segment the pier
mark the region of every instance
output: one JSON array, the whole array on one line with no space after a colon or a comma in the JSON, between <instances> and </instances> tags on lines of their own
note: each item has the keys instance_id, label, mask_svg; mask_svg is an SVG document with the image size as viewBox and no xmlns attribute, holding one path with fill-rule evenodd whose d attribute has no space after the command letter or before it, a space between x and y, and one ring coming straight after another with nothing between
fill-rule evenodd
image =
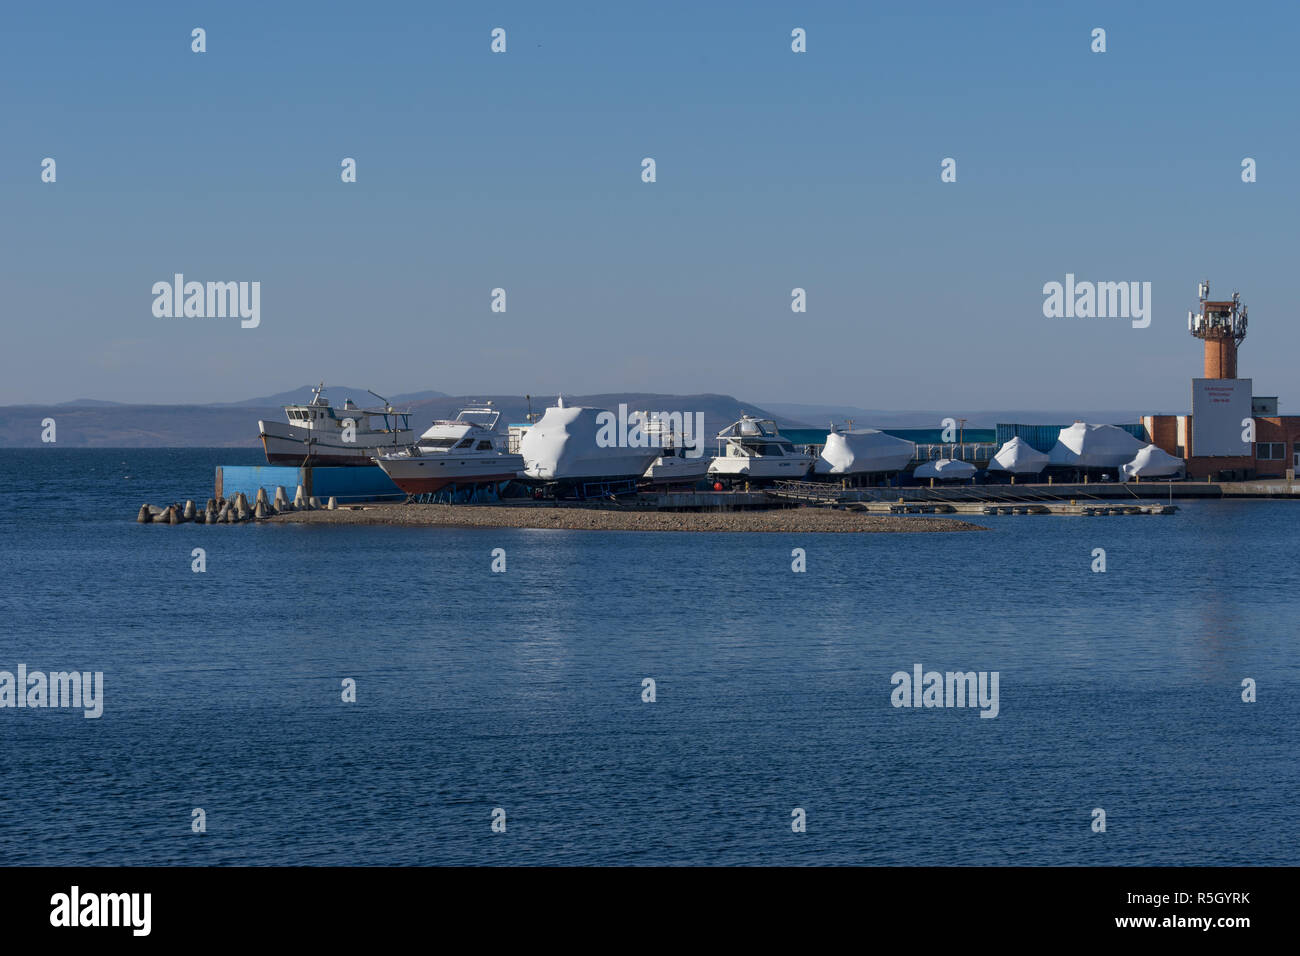
<instances>
[{"instance_id":1,"label":"pier","mask_svg":"<svg viewBox=\"0 0 1300 956\"><path fill-rule=\"evenodd\" d=\"M765 491L766 495L779 501L881 514L1069 515L1090 516L1155 514L1168 515L1176 513L1178 507L1171 504L1146 503L1151 499L1133 493L1129 485L1122 483L1108 489L1105 485L962 485L910 488L846 488L818 482L789 481L776 483ZM1217 490L1198 493L1195 497L1221 497ZM1167 487L1155 489L1158 493L1149 497L1165 498L1169 493Z\"/></svg>"},{"instance_id":2,"label":"pier","mask_svg":"<svg viewBox=\"0 0 1300 956\"><path fill-rule=\"evenodd\" d=\"M690 514L720 514L750 512L819 512L887 517L996 516L1094 516L1175 515L1179 510L1172 500L1300 498L1300 481L1280 479L1239 482L1179 482L959 485L853 488L826 482L784 481L745 490L644 490L632 495L586 502L505 498L490 502L449 505L401 504L380 489L362 488L356 483L326 486L352 495L313 495L315 481L299 483L292 498L280 484L271 492L261 481L290 475L306 479L323 469L250 469L238 482L251 488L251 496L240 490L227 497L218 493L203 506L191 501L163 506L141 505L136 520L143 524L227 524L249 522L314 511L371 512L379 499L389 498L380 511L386 523L419 523L396 518L404 507L414 516L423 508L448 507L464 516L468 526L482 523L470 513L549 512L559 514L665 515L665 520L688 519ZM586 527L585 519L508 519L503 526ZM638 527L637 522L615 522L607 527ZM336 468L328 472L360 472L354 468ZM365 523L374 523L376 515L369 515ZM688 520L683 520L683 528L695 526ZM518 525L517 520L541 522Z\"/></svg>"}]
</instances>

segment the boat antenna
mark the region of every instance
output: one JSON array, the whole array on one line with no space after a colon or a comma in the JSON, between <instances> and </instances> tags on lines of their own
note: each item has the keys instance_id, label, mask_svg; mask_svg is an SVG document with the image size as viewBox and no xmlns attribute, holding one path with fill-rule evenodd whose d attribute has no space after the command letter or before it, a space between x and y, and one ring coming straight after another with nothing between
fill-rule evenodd
<instances>
[{"instance_id":1,"label":"boat antenna","mask_svg":"<svg viewBox=\"0 0 1300 956\"><path fill-rule=\"evenodd\" d=\"M393 435L393 446L395 452L398 446L398 430L397 413L389 400L367 388L368 393L374 396L384 403L384 410L386 414L392 414L394 417L390 427Z\"/></svg>"}]
</instances>

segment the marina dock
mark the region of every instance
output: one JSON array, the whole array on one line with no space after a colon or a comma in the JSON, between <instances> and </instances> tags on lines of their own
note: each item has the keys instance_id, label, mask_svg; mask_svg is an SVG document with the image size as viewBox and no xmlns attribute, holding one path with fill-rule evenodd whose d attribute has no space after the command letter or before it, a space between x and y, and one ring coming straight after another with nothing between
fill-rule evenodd
<instances>
[{"instance_id":1,"label":"marina dock","mask_svg":"<svg viewBox=\"0 0 1300 956\"><path fill-rule=\"evenodd\" d=\"M917 518L956 520L957 516L1104 516L1173 515L1180 510L1173 500L1300 498L1300 481L1282 479L1235 482L1127 482L1121 483L956 485L854 488L829 482L779 481L766 486L725 490L644 490L632 495L583 502L510 498L461 505L403 503L404 496L379 468L357 467L217 466L213 497L203 506L192 501L160 507L142 505L136 518L142 524L222 524L278 519L332 523L435 524L441 525L669 530L743 530L847 530L872 530L849 519L911 519L891 530L916 530ZM825 516L702 522L690 516L745 514ZM317 513L338 517L306 518Z\"/></svg>"}]
</instances>

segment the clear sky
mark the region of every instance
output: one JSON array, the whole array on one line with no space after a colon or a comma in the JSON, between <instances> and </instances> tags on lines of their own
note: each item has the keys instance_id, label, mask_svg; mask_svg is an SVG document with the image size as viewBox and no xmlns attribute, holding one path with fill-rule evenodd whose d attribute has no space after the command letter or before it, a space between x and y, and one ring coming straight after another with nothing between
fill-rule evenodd
<instances>
[{"instance_id":1,"label":"clear sky","mask_svg":"<svg viewBox=\"0 0 1300 956\"><path fill-rule=\"evenodd\" d=\"M877 408L1138 408L1185 412L1201 352L1185 328L1198 279L1209 277L1215 294L1240 288L1253 318L1239 372L1299 414L1295 266L1300 160L1297 4L1201 3L202 3L6 4L0 16L0 404L81 399L164 402L236 400L323 379L394 393L426 388L458 393L727 392L746 400L849 404ZM1153 322L1143 330L1122 319L1045 319L1042 287L1069 272L1083 280L1152 282ZM261 282L261 326L243 330L236 319L155 318L151 287L180 271L188 280ZM807 289L807 314L790 312L792 288ZM340 182L342 158L357 159L357 183ZM493 27L507 30L507 53L489 51ZM957 159L957 183L939 181L944 157ZM489 311L494 287L507 290L507 313ZM191 53L192 28L206 29L207 53ZM792 28L807 30L807 53L791 52ZM641 182L642 158L657 160L657 183ZM1256 159L1258 182L1241 182L1242 158ZM41 182L42 158L57 160L57 182ZM1093 27L1106 29L1106 53L1091 52Z\"/></svg>"}]
</instances>

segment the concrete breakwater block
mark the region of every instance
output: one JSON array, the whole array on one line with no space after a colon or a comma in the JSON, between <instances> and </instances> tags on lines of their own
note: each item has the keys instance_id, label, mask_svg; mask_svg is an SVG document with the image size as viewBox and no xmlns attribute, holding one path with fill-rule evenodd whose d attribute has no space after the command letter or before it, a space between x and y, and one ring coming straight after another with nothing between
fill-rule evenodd
<instances>
[{"instance_id":1,"label":"concrete breakwater block","mask_svg":"<svg viewBox=\"0 0 1300 956\"><path fill-rule=\"evenodd\" d=\"M173 503L165 507L159 507L146 503L141 505L136 518L137 523L177 525L192 521L197 524L239 523L272 516L274 511L263 497L255 506L250 506L246 496L241 494L230 500L220 499L209 499L207 507L200 511L192 500L187 500L185 504Z\"/></svg>"}]
</instances>

